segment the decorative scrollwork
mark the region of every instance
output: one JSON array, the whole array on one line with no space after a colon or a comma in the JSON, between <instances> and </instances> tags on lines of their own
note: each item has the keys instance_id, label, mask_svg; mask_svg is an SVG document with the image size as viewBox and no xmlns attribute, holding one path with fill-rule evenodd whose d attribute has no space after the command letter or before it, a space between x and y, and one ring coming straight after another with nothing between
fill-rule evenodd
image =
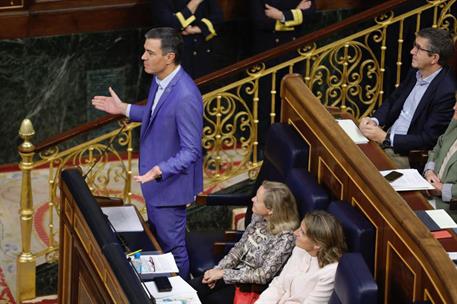
<instances>
[{"instance_id":1,"label":"decorative scrollwork","mask_svg":"<svg viewBox=\"0 0 457 304\"><path fill-rule=\"evenodd\" d=\"M438 27L447 30L455 35L456 33L457 35L457 19L451 10L452 6L455 2L455 0L451 1L448 1L439 5L442 9L440 15L439 13L439 18L437 24Z\"/></svg>"},{"instance_id":2,"label":"decorative scrollwork","mask_svg":"<svg viewBox=\"0 0 457 304\"><path fill-rule=\"evenodd\" d=\"M266 67L265 63L262 62L254 65L250 67L246 70L247 75L253 77L258 77L262 74Z\"/></svg>"},{"instance_id":3,"label":"decorative scrollwork","mask_svg":"<svg viewBox=\"0 0 457 304\"><path fill-rule=\"evenodd\" d=\"M394 12L392 11L391 11L384 13L385 14L379 16L375 18L375 22L380 25L385 26L391 24L394 17Z\"/></svg>"},{"instance_id":4,"label":"decorative scrollwork","mask_svg":"<svg viewBox=\"0 0 457 304\"><path fill-rule=\"evenodd\" d=\"M203 131L203 135L202 145L206 151L204 162L204 171L207 178L212 179L220 179L225 178L246 167L250 159L252 150L254 131L254 124L252 111L244 99L239 95L227 92L204 99L204 117L205 125Z\"/></svg>"},{"instance_id":5,"label":"decorative scrollwork","mask_svg":"<svg viewBox=\"0 0 457 304\"><path fill-rule=\"evenodd\" d=\"M351 41L344 43L321 54L314 63L309 78L311 79L310 86L315 94L325 105L345 107L357 118L366 113L371 111L373 106L373 100L377 100L381 84L379 74L379 64L374 53L367 45L357 41Z\"/></svg>"},{"instance_id":6,"label":"decorative scrollwork","mask_svg":"<svg viewBox=\"0 0 457 304\"><path fill-rule=\"evenodd\" d=\"M312 56L314 51L315 51L317 47L316 43L312 43L304 46L298 49L297 50L298 54L303 57L307 58Z\"/></svg>"}]
</instances>

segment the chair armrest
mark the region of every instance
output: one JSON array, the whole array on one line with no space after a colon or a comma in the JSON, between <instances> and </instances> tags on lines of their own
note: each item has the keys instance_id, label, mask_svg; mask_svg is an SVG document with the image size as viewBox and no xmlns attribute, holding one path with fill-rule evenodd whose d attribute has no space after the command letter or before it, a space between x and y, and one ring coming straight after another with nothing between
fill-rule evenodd
<instances>
[{"instance_id":1,"label":"chair armrest","mask_svg":"<svg viewBox=\"0 0 457 304\"><path fill-rule=\"evenodd\" d=\"M100 207L108 207L121 206L123 205L123 201L121 198L104 196L94 196L95 199Z\"/></svg>"},{"instance_id":2,"label":"chair armrest","mask_svg":"<svg viewBox=\"0 0 457 304\"><path fill-rule=\"evenodd\" d=\"M422 173L424 167L428 159L428 150L411 150L408 155L409 163L410 163L410 167L416 169L421 173Z\"/></svg>"},{"instance_id":3,"label":"chair armrest","mask_svg":"<svg viewBox=\"0 0 457 304\"><path fill-rule=\"evenodd\" d=\"M215 258L215 261L218 261L227 254L230 250L235 244L237 242L214 242L213 247L213 254Z\"/></svg>"},{"instance_id":4,"label":"chair armrest","mask_svg":"<svg viewBox=\"0 0 457 304\"><path fill-rule=\"evenodd\" d=\"M241 206L246 206L250 204L252 195L244 193L246 194L212 194L208 195L202 194L197 195L196 199L196 203L200 205L217 206L221 205L225 205L230 206L230 205Z\"/></svg>"},{"instance_id":5,"label":"chair armrest","mask_svg":"<svg viewBox=\"0 0 457 304\"><path fill-rule=\"evenodd\" d=\"M233 230L229 230L224 232L224 241L227 242L238 242L241 238L244 232L244 231Z\"/></svg>"}]
</instances>

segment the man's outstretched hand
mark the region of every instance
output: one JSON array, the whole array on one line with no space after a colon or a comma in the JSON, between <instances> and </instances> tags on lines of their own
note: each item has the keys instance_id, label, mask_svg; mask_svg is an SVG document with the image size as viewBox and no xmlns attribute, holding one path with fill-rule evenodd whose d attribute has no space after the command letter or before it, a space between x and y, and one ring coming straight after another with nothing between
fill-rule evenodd
<instances>
[{"instance_id":1,"label":"man's outstretched hand","mask_svg":"<svg viewBox=\"0 0 457 304\"><path fill-rule=\"evenodd\" d=\"M109 87L109 91L111 96L97 96L93 97L92 101L92 105L97 109L108 113L116 115L119 114L125 115L126 113L127 108L127 104L122 102L118 96L115 92L111 87Z\"/></svg>"}]
</instances>

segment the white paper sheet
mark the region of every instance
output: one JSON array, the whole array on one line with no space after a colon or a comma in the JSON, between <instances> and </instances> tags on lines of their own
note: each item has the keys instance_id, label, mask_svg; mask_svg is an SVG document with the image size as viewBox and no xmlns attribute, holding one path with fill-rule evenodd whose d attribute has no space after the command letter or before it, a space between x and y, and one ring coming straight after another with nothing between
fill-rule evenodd
<instances>
[{"instance_id":1,"label":"white paper sheet","mask_svg":"<svg viewBox=\"0 0 457 304\"><path fill-rule=\"evenodd\" d=\"M143 227L133 206L119 206L117 207L105 207L101 208L103 213L108 216L109 220L117 232L129 232L144 231Z\"/></svg>"},{"instance_id":2,"label":"white paper sheet","mask_svg":"<svg viewBox=\"0 0 457 304\"><path fill-rule=\"evenodd\" d=\"M357 144L364 144L369 142L368 138L367 138L362 134L360 130L351 119L338 119L336 120L339 125L352 140Z\"/></svg>"},{"instance_id":3,"label":"white paper sheet","mask_svg":"<svg viewBox=\"0 0 457 304\"><path fill-rule=\"evenodd\" d=\"M443 209L437 209L435 210L427 210L425 211L432 219L441 229L453 228L457 228L457 224L455 222L447 212Z\"/></svg>"},{"instance_id":4,"label":"white paper sheet","mask_svg":"<svg viewBox=\"0 0 457 304\"><path fill-rule=\"evenodd\" d=\"M399 191L403 191L426 190L431 190L435 188L429 183L428 183L426 179L422 177L416 169L394 169L396 170L391 170L379 171L384 176L393 171L399 172L403 174L400 178L390 183L394 189L394 190Z\"/></svg>"},{"instance_id":5,"label":"white paper sheet","mask_svg":"<svg viewBox=\"0 0 457 304\"><path fill-rule=\"evenodd\" d=\"M179 271L176 263L172 253L165 253L167 254L149 255L141 255L140 259L142 264L142 274L155 273L178 273Z\"/></svg>"},{"instance_id":6,"label":"white paper sheet","mask_svg":"<svg viewBox=\"0 0 457 304\"><path fill-rule=\"evenodd\" d=\"M155 284L153 281L145 282L145 284L148 290L157 301L157 303L169 303L169 301L185 301L185 303L194 304L201 304L196 291L185 281L179 276L175 276L173 277L169 277L169 280L172 286L172 290L169 292L158 292Z\"/></svg>"}]
</instances>

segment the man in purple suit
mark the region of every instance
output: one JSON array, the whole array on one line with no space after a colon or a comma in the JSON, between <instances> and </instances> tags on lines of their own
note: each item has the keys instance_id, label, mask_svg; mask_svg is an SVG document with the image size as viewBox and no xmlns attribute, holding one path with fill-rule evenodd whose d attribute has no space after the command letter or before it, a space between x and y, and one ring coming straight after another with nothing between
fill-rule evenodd
<instances>
[{"instance_id":1,"label":"man in purple suit","mask_svg":"<svg viewBox=\"0 0 457 304\"><path fill-rule=\"evenodd\" d=\"M202 157L201 140L203 124L202 111L202 97L197 87L190 77L180 66L182 39L178 32L171 28L154 28L147 32L142 59L146 73L154 75L150 89L146 106L132 105L122 102L113 90L109 88L110 96L95 96L91 103L98 109L111 114L124 114L134 121L142 121L140 140L139 176L134 176L135 181L141 182L142 193L146 201L149 222L164 251L173 253L182 277L187 278L189 274L189 263L185 240L186 214L186 205L194 201L195 196L203 189Z\"/></svg>"}]
</instances>

